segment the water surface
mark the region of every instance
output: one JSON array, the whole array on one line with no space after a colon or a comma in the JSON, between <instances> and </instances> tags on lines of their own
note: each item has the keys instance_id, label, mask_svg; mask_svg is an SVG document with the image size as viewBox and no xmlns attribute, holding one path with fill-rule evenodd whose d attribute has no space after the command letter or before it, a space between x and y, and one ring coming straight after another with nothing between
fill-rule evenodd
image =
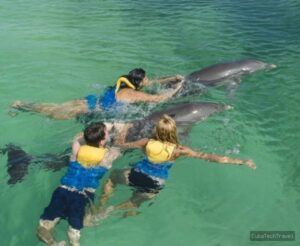
<instances>
[{"instance_id":1,"label":"water surface","mask_svg":"<svg viewBox=\"0 0 300 246\"><path fill-rule=\"evenodd\" d=\"M188 98L192 101L208 101L225 103L235 106L233 110L216 115L193 127L187 143L195 149L229 155L238 158L252 158L257 164L257 170L253 171L245 167L218 165L200 160L180 159L172 170L170 180L151 206L143 205L140 216L124 219L114 215L96 227L82 230L82 245L144 245L200 245L215 246L248 245L297 245L297 242L257 243L249 241L249 231L268 230L296 231L296 239L299 231L300 212L299 121L299 108L300 2L295 0L275 1L250 1L244 2L232 0L196 1L179 0L111 1L55 1L36 0L14 1L2 0L0 7L0 35L1 131L0 146L13 142L32 154L58 153L68 147L72 138L83 126L74 120L66 121L51 120L35 114L23 113L13 118L7 114L9 104L16 99L38 102L62 102L82 97L90 93L101 93L104 87L111 84L121 75L136 67L143 67L151 77L175 74L187 74L202 67L224 61L251 58L277 64L278 69L267 72L260 72L244 78L234 96L229 97L223 88L210 89L205 95ZM1 212L0 231L3 245L43 245L35 238L35 229L39 217L65 170L54 172L43 169L42 164L30 166L29 174L23 182L12 186L7 185L6 156L0 155ZM113 198L112 203L120 202L129 195L129 190L122 186ZM122 158L115 163L116 167L126 167L129 163L138 159L138 154ZM65 239L67 223L62 221L56 229L57 238Z\"/></svg>"}]
</instances>

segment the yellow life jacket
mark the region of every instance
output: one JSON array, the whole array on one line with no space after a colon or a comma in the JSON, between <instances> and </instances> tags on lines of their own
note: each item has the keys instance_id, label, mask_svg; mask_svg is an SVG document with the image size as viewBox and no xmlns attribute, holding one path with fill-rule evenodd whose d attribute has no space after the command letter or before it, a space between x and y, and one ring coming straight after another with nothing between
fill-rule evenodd
<instances>
[{"instance_id":1,"label":"yellow life jacket","mask_svg":"<svg viewBox=\"0 0 300 246\"><path fill-rule=\"evenodd\" d=\"M105 155L107 151L107 149L102 147L96 147L85 145L84 145L80 147L80 148L77 155L77 162L79 162L82 166L87 167L94 166L98 164L103 160Z\"/></svg>"},{"instance_id":2,"label":"yellow life jacket","mask_svg":"<svg viewBox=\"0 0 300 246\"><path fill-rule=\"evenodd\" d=\"M120 77L116 83L116 87L115 92L116 93L118 92L122 83L125 83L128 87L133 89L135 90L136 88L128 79L124 77Z\"/></svg>"},{"instance_id":3,"label":"yellow life jacket","mask_svg":"<svg viewBox=\"0 0 300 246\"><path fill-rule=\"evenodd\" d=\"M174 144L167 142L163 142L156 140L152 139L150 140L149 140L146 146L145 150L148 160L154 163L160 163L165 162L170 160L172 156L172 154L176 146L176 144Z\"/></svg>"}]
</instances>

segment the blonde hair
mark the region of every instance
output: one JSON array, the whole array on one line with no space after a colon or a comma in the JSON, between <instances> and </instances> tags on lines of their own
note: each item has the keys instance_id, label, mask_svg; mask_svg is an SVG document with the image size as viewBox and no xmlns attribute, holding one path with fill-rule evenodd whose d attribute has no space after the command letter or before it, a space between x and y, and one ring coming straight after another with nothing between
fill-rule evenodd
<instances>
[{"instance_id":1,"label":"blonde hair","mask_svg":"<svg viewBox=\"0 0 300 246\"><path fill-rule=\"evenodd\" d=\"M176 122L169 116L165 114L159 119L159 120L155 128L155 139L164 142L169 142L177 145L178 144L179 144L177 135L177 131Z\"/></svg>"}]
</instances>

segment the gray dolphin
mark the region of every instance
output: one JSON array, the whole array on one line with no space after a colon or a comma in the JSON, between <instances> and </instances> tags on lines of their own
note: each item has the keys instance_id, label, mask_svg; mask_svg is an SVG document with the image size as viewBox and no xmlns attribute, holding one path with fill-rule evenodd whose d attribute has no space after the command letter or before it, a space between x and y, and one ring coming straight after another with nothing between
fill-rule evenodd
<instances>
[{"instance_id":1,"label":"gray dolphin","mask_svg":"<svg viewBox=\"0 0 300 246\"><path fill-rule=\"evenodd\" d=\"M157 121L163 114L167 114L173 118L176 121L177 125L188 124L193 124L201 120L205 119L210 115L214 113L228 109L231 109L231 106L223 104L220 104L208 102L196 102L192 103L184 103L156 112L153 113L144 119L144 121Z\"/></svg>"},{"instance_id":2,"label":"gray dolphin","mask_svg":"<svg viewBox=\"0 0 300 246\"><path fill-rule=\"evenodd\" d=\"M207 102L196 102L194 103L182 103L166 109L151 113L150 115L141 120L132 121L133 127L130 128L126 137L126 141L135 141L141 138L148 138L152 135L153 129L155 125L158 120L163 114L167 114L172 117L175 121L177 125L178 131L181 137L185 137L188 133L191 127L196 123L206 119L209 116L215 113L226 110L231 109L231 106L227 105Z\"/></svg>"},{"instance_id":3,"label":"gray dolphin","mask_svg":"<svg viewBox=\"0 0 300 246\"><path fill-rule=\"evenodd\" d=\"M206 86L215 86L227 80L233 79L235 80L240 79L241 76L255 72L259 70L270 69L275 68L277 65L261 62L263 61L246 59L247 60L242 60L236 61L217 64L207 67L197 71L193 72L185 77L186 82L196 82L200 83Z\"/></svg>"},{"instance_id":4,"label":"gray dolphin","mask_svg":"<svg viewBox=\"0 0 300 246\"><path fill-rule=\"evenodd\" d=\"M163 110L158 111L151 114L143 119L131 122L132 126L128 131L126 141L135 141L141 138L151 137L155 123L163 114L167 114L174 118L177 124L179 132L183 134L187 134L191 126L196 123L205 119L212 114L229 109L231 107L226 105L207 102L197 103L182 103ZM59 170L68 165L69 159L70 148L66 149L63 153L57 154L45 154L38 156L33 156L28 154L19 147L11 144L5 146L1 151L4 155L6 152L8 157L7 164L7 170L9 177L8 184L14 184L22 181L28 172L28 166L32 163L39 164L43 164L42 167L54 171Z\"/></svg>"},{"instance_id":5,"label":"gray dolphin","mask_svg":"<svg viewBox=\"0 0 300 246\"><path fill-rule=\"evenodd\" d=\"M184 96L194 94L205 91L206 87L213 87L220 86L226 84L229 91L234 91L239 84L242 76L261 70L276 68L276 65L272 64L265 63L261 61L257 60L246 59L242 60L235 61L216 64L201 69L197 71L195 71L184 77L184 83L180 91L176 96ZM172 82L166 84L168 86L172 85Z\"/></svg>"}]
</instances>

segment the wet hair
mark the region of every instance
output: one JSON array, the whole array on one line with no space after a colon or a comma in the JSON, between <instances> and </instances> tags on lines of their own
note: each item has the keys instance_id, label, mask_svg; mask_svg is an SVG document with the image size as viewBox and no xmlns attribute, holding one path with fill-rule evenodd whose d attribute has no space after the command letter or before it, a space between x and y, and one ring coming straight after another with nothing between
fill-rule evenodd
<instances>
[{"instance_id":1,"label":"wet hair","mask_svg":"<svg viewBox=\"0 0 300 246\"><path fill-rule=\"evenodd\" d=\"M88 146L89 145L95 147L99 147L100 140L101 141L105 139L105 131L106 127L104 123L100 122L94 122L87 126L84 131L84 138Z\"/></svg>"},{"instance_id":2,"label":"wet hair","mask_svg":"<svg viewBox=\"0 0 300 246\"><path fill-rule=\"evenodd\" d=\"M165 114L159 119L159 120L155 128L155 139L164 142L169 142L175 144L179 144L177 135L177 131L176 122L169 116Z\"/></svg>"},{"instance_id":3,"label":"wet hair","mask_svg":"<svg viewBox=\"0 0 300 246\"><path fill-rule=\"evenodd\" d=\"M129 75L125 75L121 76L124 77L128 79L136 88L137 89L139 89L141 87L141 83L145 77L146 75L146 71L141 68L136 68L132 70L127 74ZM126 85L124 85L121 87L126 87Z\"/></svg>"}]
</instances>

